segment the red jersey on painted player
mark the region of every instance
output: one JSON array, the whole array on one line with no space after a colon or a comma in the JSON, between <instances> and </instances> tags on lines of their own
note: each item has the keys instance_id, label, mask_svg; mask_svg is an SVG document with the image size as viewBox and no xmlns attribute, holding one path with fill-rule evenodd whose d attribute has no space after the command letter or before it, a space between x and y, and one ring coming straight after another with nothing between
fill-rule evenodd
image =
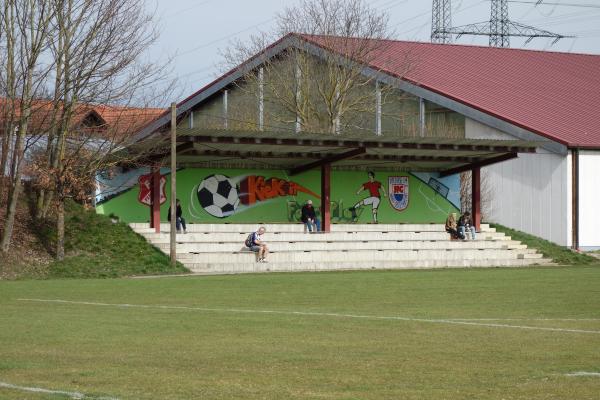
<instances>
[{"instance_id":1,"label":"red jersey on painted player","mask_svg":"<svg viewBox=\"0 0 600 400\"><path fill-rule=\"evenodd\" d=\"M374 172L370 171L368 172L369 182L363 183L356 193L358 196L363 190L367 190L370 196L358 202L352 207L349 210L351 211L353 220L357 219L356 211L359 207L364 206L371 205L372 209L373 222L378 224L377 215L378 207L380 203L380 198L382 193L385 197L387 193L381 182L375 180L375 176Z\"/></svg>"}]
</instances>

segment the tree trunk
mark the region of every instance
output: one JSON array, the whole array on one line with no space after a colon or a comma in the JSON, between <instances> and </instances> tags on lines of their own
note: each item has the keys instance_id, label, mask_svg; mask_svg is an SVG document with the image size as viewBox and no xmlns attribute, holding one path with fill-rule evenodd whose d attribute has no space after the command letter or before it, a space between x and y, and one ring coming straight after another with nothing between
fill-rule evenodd
<instances>
[{"instance_id":1,"label":"tree trunk","mask_svg":"<svg viewBox=\"0 0 600 400\"><path fill-rule=\"evenodd\" d=\"M16 213L17 204L19 197L21 186L21 168L22 162L18 162L16 165L15 178L14 182L9 193L9 200L7 209L7 213L1 240L0 241L0 249L3 253L7 253L10 247ZM23 152L24 136L21 129L17 136L17 141L13 155L15 157Z\"/></svg>"},{"instance_id":2,"label":"tree trunk","mask_svg":"<svg viewBox=\"0 0 600 400\"><path fill-rule=\"evenodd\" d=\"M65 253L64 255L65 230L64 200L59 199L57 206L57 232L56 255L56 259L60 261L64 260Z\"/></svg>"},{"instance_id":3,"label":"tree trunk","mask_svg":"<svg viewBox=\"0 0 600 400\"><path fill-rule=\"evenodd\" d=\"M50 191L47 191L45 196L44 203L41 213L41 217L39 218L43 219L47 218L50 207L52 204L54 197L54 192Z\"/></svg>"},{"instance_id":4,"label":"tree trunk","mask_svg":"<svg viewBox=\"0 0 600 400\"><path fill-rule=\"evenodd\" d=\"M21 188L21 182L20 180L13 186L12 194L8 206L7 211L7 215L4 226L2 238L0 245L0 249L3 253L7 253L10 247L12 235L14 227L14 223L15 219L17 202L19 197L19 192Z\"/></svg>"},{"instance_id":5,"label":"tree trunk","mask_svg":"<svg viewBox=\"0 0 600 400\"><path fill-rule=\"evenodd\" d=\"M10 247L16 213L16 209L19 198L21 186L21 178L24 154L24 144L26 135L28 131L29 123L31 116L31 97L26 97L29 102L24 105L21 101L22 113L19 123L18 130L16 134L16 141L12 155L12 168L15 170L11 172L12 187L9 191L9 198L5 223L0 242L0 251L7 253ZM33 70L29 69L27 75L24 90L24 94L30 96L32 87Z\"/></svg>"},{"instance_id":6,"label":"tree trunk","mask_svg":"<svg viewBox=\"0 0 600 400\"><path fill-rule=\"evenodd\" d=\"M36 211L35 216L36 220L41 220L43 217L43 210L45 195L46 194L44 189L41 189L37 191L36 207Z\"/></svg>"},{"instance_id":7,"label":"tree trunk","mask_svg":"<svg viewBox=\"0 0 600 400\"><path fill-rule=\"evenodd\" d=\"M2 137L2 151L0 163L0 205L2 205L3 199L4 188L8 186L8 179L5 180L6 174L8 170L8 156L14 133L13 131L14 109L15 93L14 70L14 34L13 5L5 1L1 23L5 38L5 51L4 55L6 56L4 87L5 93L2 94L6 97L5 105L0 116L6 121L4 127L5 131Z\"/></svg>"},{"instance_id":8,"label":"tree trunk","mask_svg":"<svg viewBox=\"0 0 600 400\"><path fill-rule=\"evenodd\" d=\"M2 137L0 161L0 208L3 203L3 198L4 188L9 184L5 182L5 176L7 171L6 166L8 162L8 151L9 145L8 147L9 142L13 137L7 132L5 132Z\"/></svg>"}]
</instances>

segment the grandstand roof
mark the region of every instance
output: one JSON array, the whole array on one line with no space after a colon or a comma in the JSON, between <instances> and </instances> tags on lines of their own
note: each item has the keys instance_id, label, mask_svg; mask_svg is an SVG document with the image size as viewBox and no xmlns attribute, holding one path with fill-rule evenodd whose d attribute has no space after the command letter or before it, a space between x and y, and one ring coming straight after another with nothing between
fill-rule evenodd
<instances>
[{"instance_id":1,"label":"grandstand roof","mask_svg":"<svg viewBox=\"0 0 600 400\"><path fill-rule=\"evenodd\" d=\"M581 54L463 45L456 45L386 40L377 40L375 47L377 52L366 60L355 60L376 71L456 102L477 111L565 146L577 148L600 148L600 113L595 109L600 102L600 55ZM239 66L231 70L177 104L179 114L185 112L261 63L261 58L275 56L289 47L309 44L328 51L343 53L349 42L364 40L290 33ZM169 112L164 112L161 117L145 126L136 137L140 140L165 126L169 123Z\"/></svg>"}]
</instances>

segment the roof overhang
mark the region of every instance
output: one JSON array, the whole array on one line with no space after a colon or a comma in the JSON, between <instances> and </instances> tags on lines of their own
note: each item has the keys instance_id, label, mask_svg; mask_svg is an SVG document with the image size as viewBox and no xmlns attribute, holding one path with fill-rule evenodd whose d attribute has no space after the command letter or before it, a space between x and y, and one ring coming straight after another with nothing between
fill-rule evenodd
<instances>
[{"instance_id":1,"label":"roof overhang","mask_svg":"<svg viewBox=\"0 0 600 400\"><path fill-rule=\"evenodd\" d=\"M177 129L177 167L244 168L283 169L294 175L330 163L335 169L354 170L379 170L439 172L443 175L453 174L496 163L517 157L519 153L534 153L539 143L517 140L458 139L432 137L405 138L377 136L336 136L313 133L297 133L293 132ZM167 137L146 139L129 150L144 152L151 147L155 153L146 162L167 165L170 161L170 144Z\"/></svg>"}]
</instances>

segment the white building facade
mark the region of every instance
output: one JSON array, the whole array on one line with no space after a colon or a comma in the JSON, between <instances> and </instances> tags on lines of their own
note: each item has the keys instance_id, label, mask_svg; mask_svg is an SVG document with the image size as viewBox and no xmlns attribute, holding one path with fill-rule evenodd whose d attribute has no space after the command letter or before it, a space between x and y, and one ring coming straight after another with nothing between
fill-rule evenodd
<instances>
[{"instance_id":1,"label":"white building facade","mask_svg":"<svg viewBox=\"0 0 600 400\"><path fill-rule=\"evenodd\" d=\"M600 211L597 203L600 199L600 185L598 181L600 170L600 150L567 149L563 152L551 151L541 147L536 154L523 154L516 159L507 161L487 167L482 170L482 180L487 199L483 199L484 205L483 216L486 221L496 223L540 237L560 245L586 250L600 249ZM515 138L509 134L470 119L466 119L466 138L508 139Z\"/></svg>"}]
</instances>

